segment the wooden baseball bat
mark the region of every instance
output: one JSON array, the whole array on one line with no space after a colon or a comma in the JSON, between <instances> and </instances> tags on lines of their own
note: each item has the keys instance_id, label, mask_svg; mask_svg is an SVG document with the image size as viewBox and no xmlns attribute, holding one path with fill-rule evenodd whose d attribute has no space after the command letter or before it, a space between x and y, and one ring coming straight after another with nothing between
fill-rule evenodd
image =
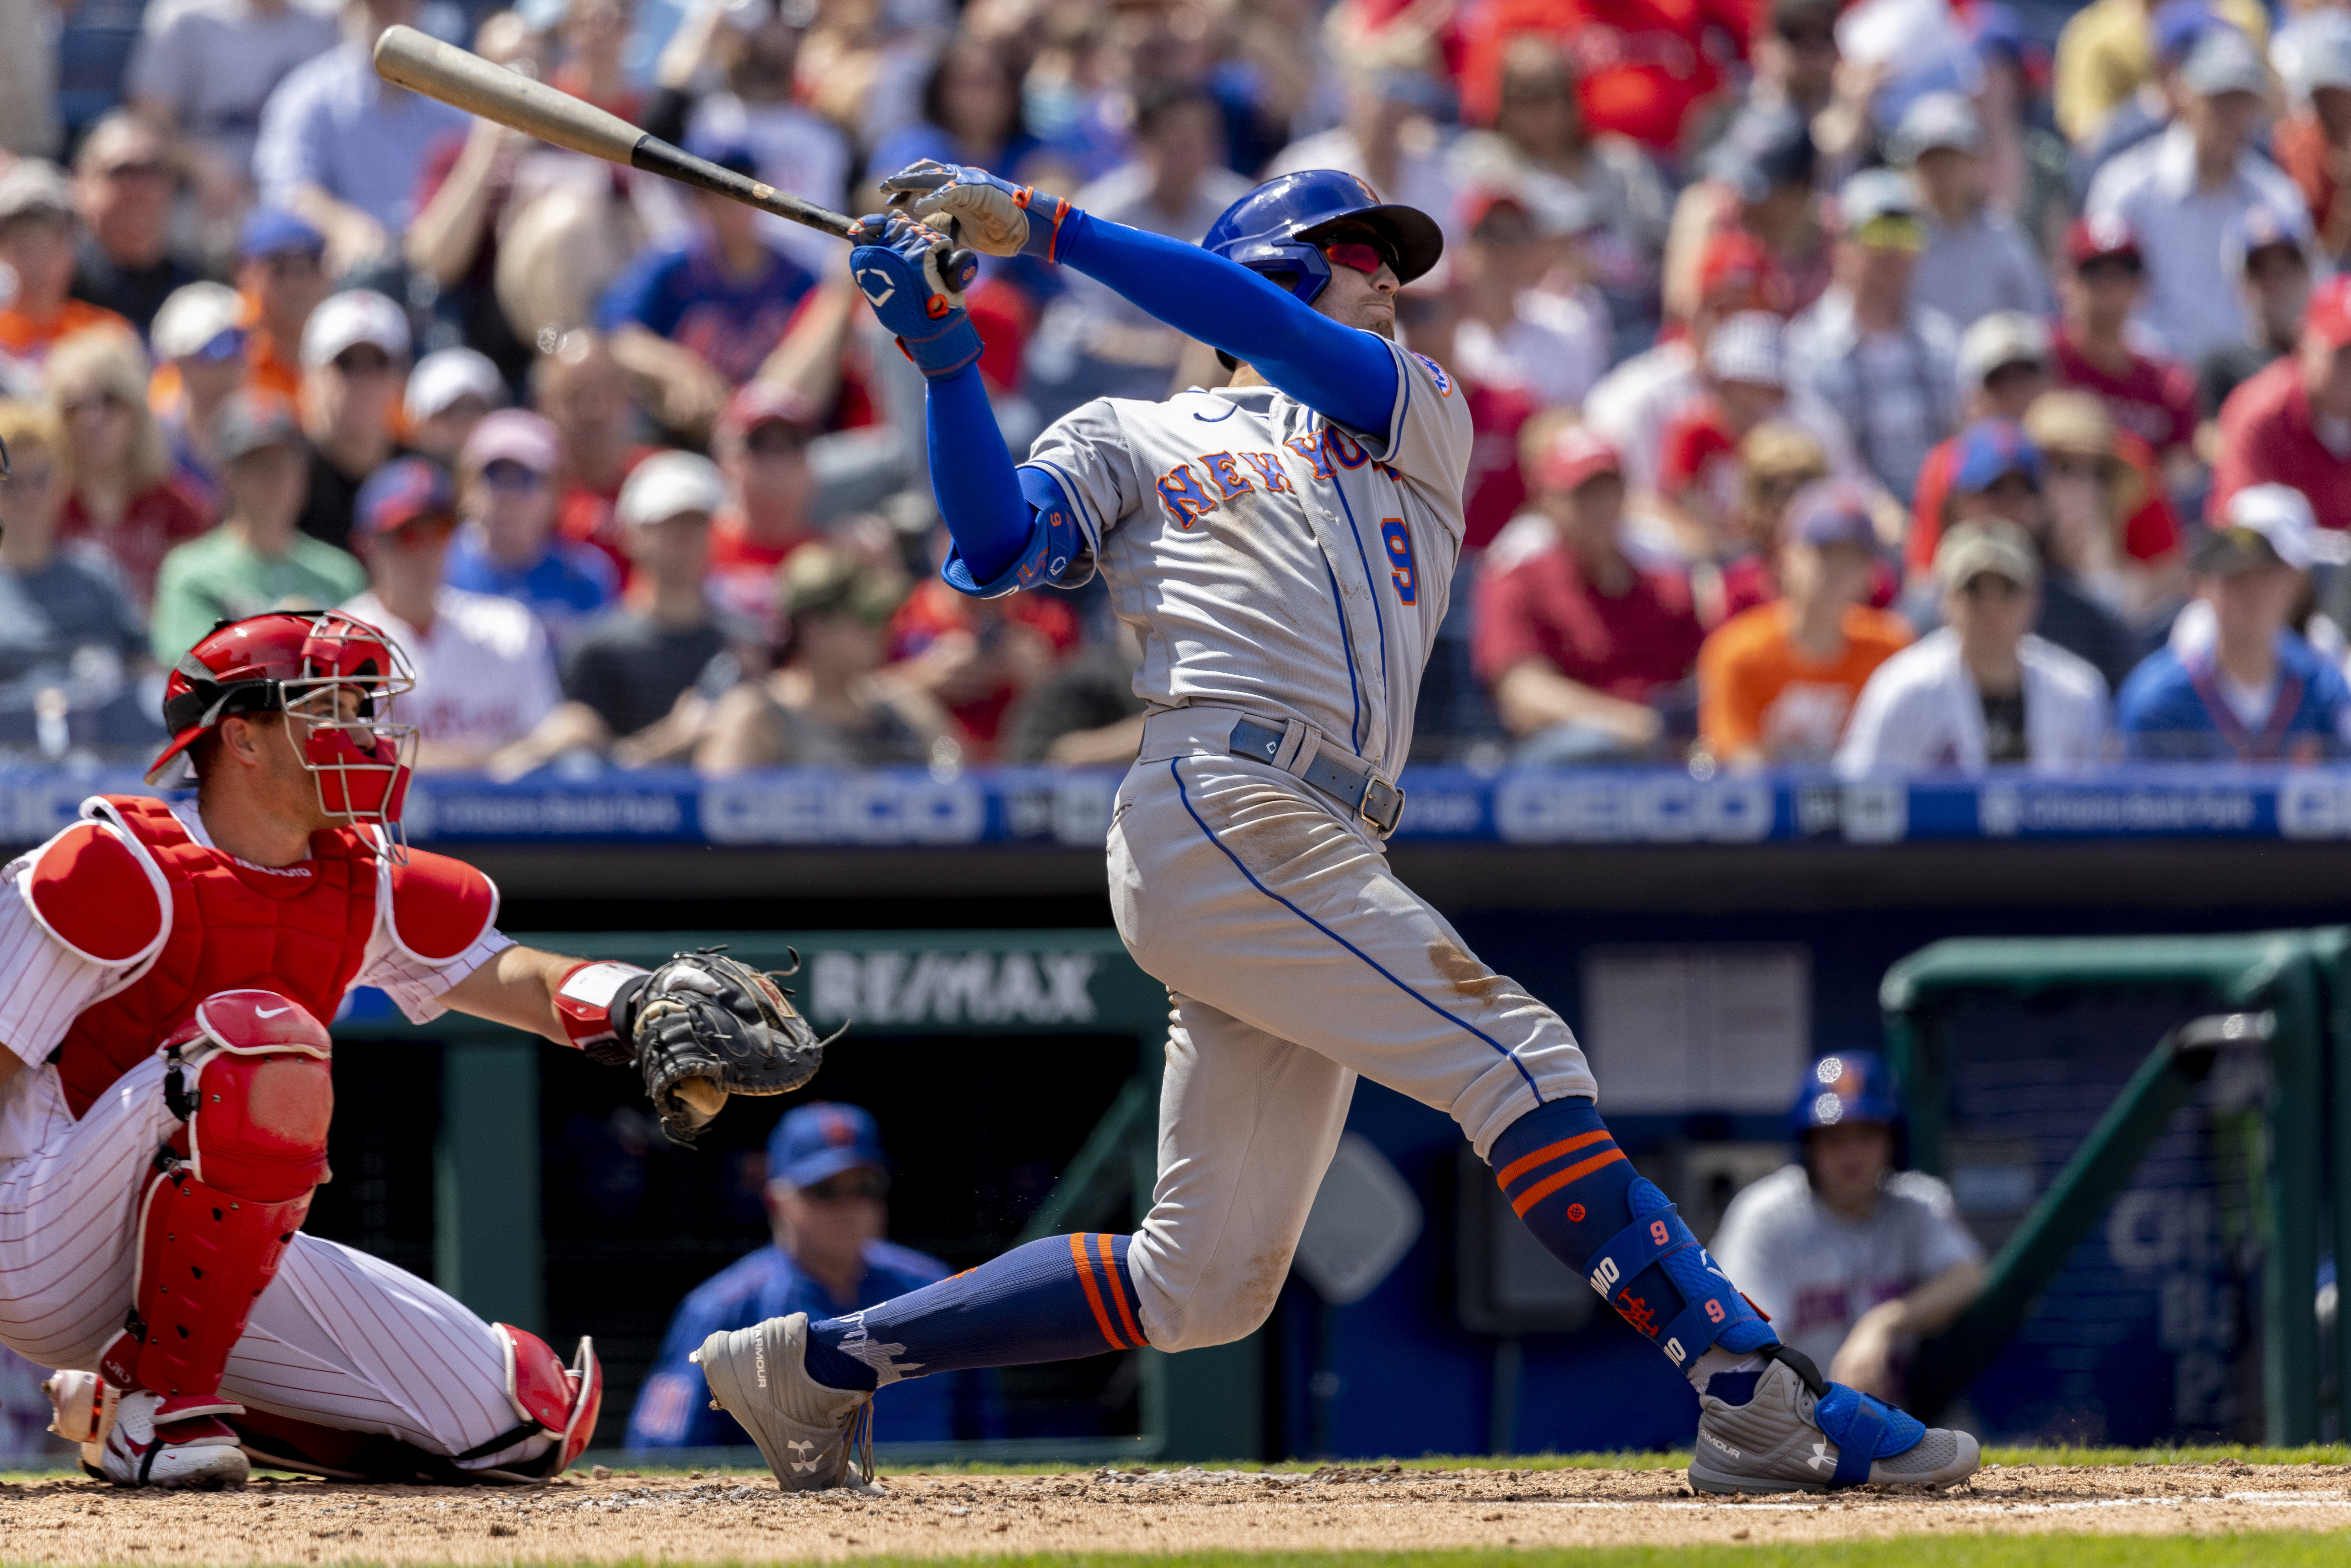
<instances>
[{"instance_id":1,"label":"wooden baseball bat","mask_svg":"<svg viewBox=\"0 0 2351 1568\"><path fill-rule=\"evenodd\" d=\"M705 190L841 238L851 238L852 220L692 154L577 98L404 26L392 26L382 34L373 48L374 68L384 79L562 147Z\"/></svg>"},{"instance_id":2,"label":"wooden baseball bat","mask_svg":"<svg viewBox=\"0 0 2351 1568\"><path fill-rule=\"evenodd\" d=\"M381 78L564 148L692 185L843 239L853 238L852 219L692 154L580 99L402 25L388 27L374 47L373 61ZM957 248L942 262L941 272L954 288L967 287L977 272L977 256Z\"/></svg>"}]
</instances>

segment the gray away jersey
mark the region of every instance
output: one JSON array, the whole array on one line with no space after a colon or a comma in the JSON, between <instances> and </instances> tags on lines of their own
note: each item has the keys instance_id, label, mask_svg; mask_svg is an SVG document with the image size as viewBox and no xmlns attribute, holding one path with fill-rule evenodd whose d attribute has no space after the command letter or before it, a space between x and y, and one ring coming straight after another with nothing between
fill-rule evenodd
<instances>
[{"instance_id":1,"label":"gray away jersey","mask_svg":"<svg viewBox=\"0 0 2351 1568\"><path fill-rule=\"evenodd\" d=\"M1451 377L1433 361L1390 344L1398 367L1397 401L1384 433L1352 433L1270 386L1186 392L1163 402L1102 398L1072 411L1039 436L1026 467L1051 474L1076 511L1085 547L1061 581L1083 582L1091 557L1106 574L1117 615L1138 633L1144 653L1134 689L1156 709L1198 703L1233 706L1276 721L1299 718L1394 776L1408 754L1417 687L1446 605L1464 530L1462 484L1471 442L1470 417Z\"/></svg>"}]
</instances>

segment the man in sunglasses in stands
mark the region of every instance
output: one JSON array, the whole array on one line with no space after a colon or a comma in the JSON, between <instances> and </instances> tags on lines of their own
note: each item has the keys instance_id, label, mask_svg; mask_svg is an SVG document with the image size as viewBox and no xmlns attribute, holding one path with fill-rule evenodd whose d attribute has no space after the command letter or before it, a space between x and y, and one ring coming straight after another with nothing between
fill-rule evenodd
<instances>
[{"instance_id":1,"label":"man in sunglasses in stands","mask_svg":"<svg viewBox=\"0 0 2351 1568\"><path fill-rule=\"evenodd\" d=\"M1638 1177L1597 1113L1593 1074L1560 1015L1472 956L1448 922L1392 872L1384 851L1406 806L1395 779L1410 750L1416 700L1462 545L1471 418L1447 370L1395 343L1395 295L1438 261L1437 224L1335 170L1282 174L1240 197L1194 246L1110 222L977 169L920 163L882 182L903 212L859 220L852 279L925 376L933 491L954 541L942 577L976 597L1105 575L1113 606L1144 648L1134 689L1148 702L1136 763L1119 788L1107 840L1112 909L1128 951L1171 995L1153 1206L1137 1231L1043 1237L946 1280L825 1318L802 1309L710 1335L694 1354L710 1395L750 1433L787 1490L853 1484L878 1388L946 1372L1236 1342L1269 1317L1362 1076L1451 1114L1540 1243L1583 1276L1692 1383L1701 1408L1694 1486L1724 1492L1876 1483L1949 1486L1976 1470L1979 1445L1826 1381L1736 1292L1656 1186ZM948 228L966 245L1081 271L1217 352L1237 371L1229 384L1156 401L1098 398L1056 421L1015 465L974 370L982 344L959 298L974 270L949 251Z\"/></svg>"}]
</instances>

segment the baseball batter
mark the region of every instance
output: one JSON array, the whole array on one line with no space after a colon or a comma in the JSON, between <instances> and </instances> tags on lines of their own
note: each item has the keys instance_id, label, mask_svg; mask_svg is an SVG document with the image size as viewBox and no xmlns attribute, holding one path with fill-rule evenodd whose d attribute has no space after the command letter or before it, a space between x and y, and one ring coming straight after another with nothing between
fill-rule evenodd
<instances>
[{"instance_id":1,"label":"baseball batter","mask_svg":"<svg viewBox=\"0 0 2351 1568\"><path fill-rule=\"evenodd\" d=\"M1821 1378L1734 1290L1653 1185L1637 1177L1596 1113L1593 1075L1561 1018L1469 953L1447 921L1392 874L1383 850L1405 805L1394 779L1408 754L1416 692L1459 549L1470 419L1446 371L1393 342L1395 291L1437 261L1437 225L1334 171L1285 174L1242 197L1196 247L1109 223L977 170L925 163L884 182L901 214L867 219L852 263L859 286L925 376L934 490L956 542L946 580L982 597L1102 572L1145 652L1136 687L1151 703L1139 758L1118 793L1107 849L1115 919L1131 953L1173 998L1154 1205L1136 1234L1049 1238L944 1282L828 1321L796 1314L709 1337L698 1356L714 1396L749 1428L786 1487L842 1484L873 1387L911 1375L1153 1345L1170 1352L1232 1341L1257 1328L1272 1308L1361 1074L1452 1113L1533 1232L1691 1376L1703 1411L1693 1483L1712 1490L1781 1490L1874 1481L1946 1486L1977 1468L1978 1446ZM980 343L941 264L949 220L981 251L1033 256L1082 271L1238 364L1232 385L1153 402L1109 398L1078 409L1048 430L1018 468L1004 449L976 370Z\"/></svg>"},{"instance_id":2,"label":"baseball batter","mask_svg":"<svg viewBox=\"0 0 2351 1568\"><path fill-rule=\"evenodd\" d=\"M654 973L517 946L496 929L496 889L461 862L404 849L397 832L413 734L391 716L409 674L381 632L339 613L272 612L218 627L180 661L168 682L163 716L173 735L148 782L195 784L192 800L93 797L75 824L5 868L0 918L0 1343L54 1368L55 1431L80 1443L86 1469L122 1485L211 1488L242 1483L250 1461L358 1480L553 1476L586 1448L598 1416L602 1375L587 1338L568 1367L534 1334L482 1318L399 1268L298 1230L327 1164L331 1043L324 1026L350 986L380 986L418 1023L456 1009L639 1066L668 1125L687 1135L734 1088L778 1092L814 1073L812 1037L761 1012L773 986L707 955L684 955Z\"/></svg>"}]
</instances>

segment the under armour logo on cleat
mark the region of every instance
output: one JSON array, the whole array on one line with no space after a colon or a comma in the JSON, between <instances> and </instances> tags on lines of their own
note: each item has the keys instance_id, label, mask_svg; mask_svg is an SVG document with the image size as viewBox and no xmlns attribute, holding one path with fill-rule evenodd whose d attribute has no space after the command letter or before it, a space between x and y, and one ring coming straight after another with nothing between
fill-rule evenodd
<instances>
[{"instance_id":1,"label":"under armour logo on cleat","mask_svg":"<svg viewBox=\"0 0 2351 1568\"><path fill-rule=\"evenodd\" d=\"M1807 1460L1808 1467L1817 1469L1834 1469L1836 1460L1829 1452L1829 1445L1824 1441L1814 1443L1813 1454Z\"/></svg>"},{"instance_id":2,"label":"under armour logo on cleat","mask_svg":"<svg viewBox=\"0 0 2351 1568\"><path fill-rule=\"evenodd\" d=\"M786 1446L788 1450L793 1453L814 1453L815 1446L811 1441L788 1440ZM814 1459L806 1460L793 1459L789 1462L789 1468L795 1471L803 1472L814 1471L820 1467Z\"/></svg>"}]
</instances>

